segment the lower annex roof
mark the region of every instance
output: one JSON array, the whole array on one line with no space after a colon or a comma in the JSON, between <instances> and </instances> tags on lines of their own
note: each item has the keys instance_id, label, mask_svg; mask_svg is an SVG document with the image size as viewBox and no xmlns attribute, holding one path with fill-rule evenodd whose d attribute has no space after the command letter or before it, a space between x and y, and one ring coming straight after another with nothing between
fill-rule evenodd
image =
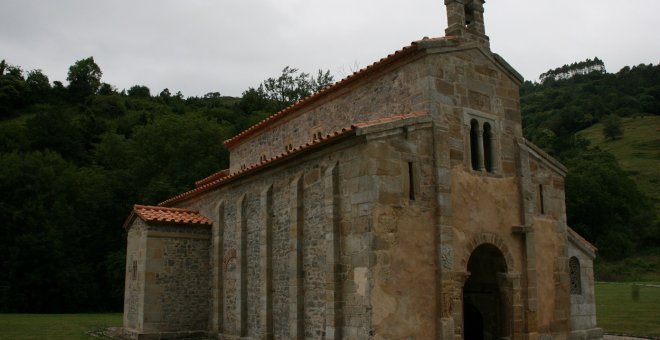
<instances>
[{"instance_id":1,"label":"lower annex roof","mask_svg":"<svg viewBox=\"0 0 660 340\"><path fill-rule=\"evenodd\" d=\"M135 204L133 210L124 224L124 229L127 229L135 218L139 217L146 222L155 222L190 225L211 225L214 223L209 219L202 215L197 211L186 209L162 207L160 206L151 206L139 205Z\"/></svg>"}]
</instances>

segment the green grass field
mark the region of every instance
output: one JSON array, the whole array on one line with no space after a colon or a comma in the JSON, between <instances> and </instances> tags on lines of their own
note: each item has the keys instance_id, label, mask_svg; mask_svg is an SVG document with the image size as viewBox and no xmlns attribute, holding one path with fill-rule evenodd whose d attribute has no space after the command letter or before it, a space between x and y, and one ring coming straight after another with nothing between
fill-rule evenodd
<instances>
[{"instance_id":1,"label":"green grass field","mask_svg":"<svg viewBox=\"0 0 660 340\"><path fill-rule=\"evenodd\" d=\"M655 283L656 288L652 287L640 286L639 301L632 301L632 283L604 283L598 282L596 286L596 291L598 323L607 333L660 337L660 283ZM121 326L122 320L122 313L114 314L0 314L0 340L31 340L42 339L63 340L94 339L86 333L100 328Z\"/></svg>"},{"instance_id":2,"label":"green grass field","mask_svg":"<svg viewBox=\"0 0 660 340\"><path fill-rule=\"evenodd\" d=\"M632 297L632 283L596 283L597 316L598 324L606 333L645 336L660 337L660 283L653 283L658 287L639 286L639 301L634 301Z\"/></svg>"},{"instance_id":3,"label":"green grass field","mask_svg":"<svg viewBox=\"0 0 660 340\"><path fill-rule=\"evenodd\" d=\"M88 335L87 332L97 330L101 328L117 326L121 326L122 322L122 313L116 313L112 314L0 314L0 340L38 340L49 339L60 340L80 340L99 339Z\"/></svg>"},{"instance_id":4,"label":"green grass field","mask_svg":"<svg viewBox=\"0 0 660 340\"><path fill-rule=\"evenodd\" d=\"M617 158L623 169L629 173L637 184L640 190L654 200L656 211L660 217L660 116L648 116L641 118L628 118L622 119L624 134L621 138L613 141L605 141L602 132L602 124L596 124L580 132L579 135L589 140L591 144L611 153Z\"/></svg>"}]
</instances>

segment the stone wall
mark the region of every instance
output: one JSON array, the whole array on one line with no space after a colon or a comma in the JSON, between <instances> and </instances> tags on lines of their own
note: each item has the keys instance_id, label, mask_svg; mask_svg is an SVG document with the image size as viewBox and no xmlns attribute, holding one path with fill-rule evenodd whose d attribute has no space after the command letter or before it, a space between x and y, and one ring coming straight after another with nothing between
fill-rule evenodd
<instances>
[{"instance_id":1,"label":"stone wall","mask_svg":"<svg viewBox=\"0 0 660 340\"><path fill-rule=\"evenodd\" d=\"M381 127L383 131L370 130L315 153L302 156L285 164L224 186L215 191L187 202L186 207L200 211L204 216L213 216L224 210L218 231L223 230L223 254L213 266L220 268L222 282L214 285L222 288L222 312L223 318L218 323L217 331L228 339L241 337L258 338L271 334L276 338L334 338L361 339L369 337L375 329L371 328L373 269L376 264L374 218L375 202L408 201L408 181L400 175L409 173L409 161L414 163L418 205L430 214L429 205L432 201L431 150L430 121L425 118L416 118L399 125L392 124ZM397 250L393 258L407 253L404 263L415 258L416 242L409 241L407 251ZM402 219L402 239L422 221ZM424 313L413 309L413 302L403 297L395 297L405 303L413 318L421 318ZM433 272L428 261L423 260L426 274ZM433 238L420 236L432 248ZM368 141L367 135L383 139L378 141ZM419 284L426 288L431 282L421 280ZM416 126L424 126L417 133ZM405 264L397 262L398 269ZM247 264L242 267L243 257Z\"/></svg>"},{"instance_id":2,"label":"stone wall","mask_svg":"<svg viewBox=\"0 0 660 340\"><path fill-rule=\"evenodd\" d=\"M144 277L145 256L144 247L146 244L146 227L143 221L138 219L134 223L128 232L127 239L126 266L125 277L124 318L123 324L126 328L137 329L142 327L142 316L141 311L143 307Z\"/></svg>"},{"instance_id":3,"label":"stone wall","mask_svg":"<svg viewBox=\"0 0 660 340\"><path fill-rule=\"evenodd\" d=\"M209 267L210 230L205 226L183 226L156 224L148 224L137 218L130 227L128 235L127 266L125 302L125 326L130 333L149 334L184 333L192 331L207 331L209 318ZM133 265L138 265L134 271Z\"/></svg>"},{"instance_id":4,"label":"stone wall","mask_svg":"<svg viewBox=\"0 0 660 340\"><path fill-rule=\"evenodd\" d=\"M578 262L580 271L579 272L579 292L572 291L570 295L571 306L570 311L571 339L589 339L602 337L602 329L597 327L594 274L593 265L593 254L590 254L577 240L573 240L569 243L568 252L568 259L575 258Z\"/></svg>"}]
</instances>

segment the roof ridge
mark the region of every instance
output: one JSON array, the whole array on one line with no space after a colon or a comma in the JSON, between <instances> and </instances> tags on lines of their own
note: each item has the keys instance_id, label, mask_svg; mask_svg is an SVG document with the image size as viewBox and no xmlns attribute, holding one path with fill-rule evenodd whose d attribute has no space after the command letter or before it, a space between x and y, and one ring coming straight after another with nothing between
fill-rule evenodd
<instances>
[{"instance_id":1,"label":"roof ridge","mask_svg":"<svg viewBox=\"0 0 660 340\"><path fill-rule=\"evenodd\" d=\"M199 211L187 209L158 206L152 206L135 204L129 216L123 224L124 229L128 229L131 223L138 217L146 222L156 222L180 224L191 225L212 225L213 221L203 215Z\"/></svg>"},{"instance_id":2,"label":"roof ridge","mask_svg":"<svg viewBox=\"0 0 660 340\"><path fill-rule=\"evenodd\" d=\"M384 66L391 62L404 57L417 51L418 41L413 41L408 45L355 72L341 80L318 91L275 113L261 121L251 126L228 139L223 143L228 149L243 139L261 130L265 127L283 118L314 101L319 99L331 92L334 92L352 82L374 72L379 68Z\"/></svg>"},{"instance_id":3,"label":"roof ridge","mask_svg":"<svg viewBox=\"0 0 660 340\"><path fill-rule=\"evenodd\" d=\"M337 138L345 135L356 130L357 127L352 125L333 132L314 140L299 145L291 149L274 156L269 159L263 160L252 164L241 170L208 182L188 191L172 197L158 204L160 206L165 206L167 205L207 191L216 187L223 183L242 176L260 169L277 161L293 156L309 149L331 141Z\"/></svg>"},{"instance_id":4,"label":"roof ridge","mask_svg":"<svg viewBox=\"0 0 660 340\"><path fill-rule=\"evenodd\" d=\"M188 209L182 208L168 207L160 206L142 205L138 204L134 204L134 209L146 209L162 211L174 211L190 213L199 213L199 211L195 210Z\"/></svg>"}]
</instances>

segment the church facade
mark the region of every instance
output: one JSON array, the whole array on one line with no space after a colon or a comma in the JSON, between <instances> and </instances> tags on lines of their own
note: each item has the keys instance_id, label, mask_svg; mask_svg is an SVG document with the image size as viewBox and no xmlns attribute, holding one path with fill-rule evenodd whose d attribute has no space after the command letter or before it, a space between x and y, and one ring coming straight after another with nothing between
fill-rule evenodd
<instances>
[{"instance_id":1,"label":"church facade","mask_svg":"<svg viewBox=\"0 0 660 340\"><path fill-rule=\"evenodd\" d=\"M490 48L484 27L482 0L445 0L448 16L446 37L419 40L337 83L277 113L224 142L230 153L230 167L197 182L195 188L154 206L136 206L124 225L128 232L123 333L130 338L151 339L203 336L224 339L601 339L602 331L596 324L593 267L596 249L567 226L564 199L565 167L523 138L519 94L522 77Z\"/></svg>"}]
</instances>

